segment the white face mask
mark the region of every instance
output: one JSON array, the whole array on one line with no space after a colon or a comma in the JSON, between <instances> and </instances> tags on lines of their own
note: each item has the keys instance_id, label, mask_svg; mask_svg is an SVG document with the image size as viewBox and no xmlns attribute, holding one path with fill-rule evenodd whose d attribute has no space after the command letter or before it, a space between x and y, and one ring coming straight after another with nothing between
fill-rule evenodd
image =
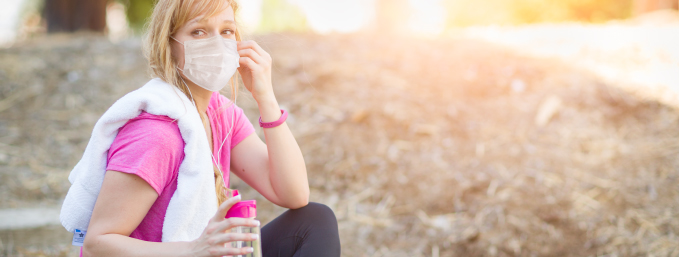
<instances>
[{"instance_id":1,"label":"white face mask","mask_svg":"<svg viewBox=\"0 0 679 257\"><path fill-rule=\"evenodd\" d=\"M171 38L184 46L184 69L180 69L187 78L196 84L207 90L214 92L224 88L239 66L239 55L237 51L237 41L218 36L207 38L187 41L183 43L172 37Z\"/></svg>"}]
</instances>

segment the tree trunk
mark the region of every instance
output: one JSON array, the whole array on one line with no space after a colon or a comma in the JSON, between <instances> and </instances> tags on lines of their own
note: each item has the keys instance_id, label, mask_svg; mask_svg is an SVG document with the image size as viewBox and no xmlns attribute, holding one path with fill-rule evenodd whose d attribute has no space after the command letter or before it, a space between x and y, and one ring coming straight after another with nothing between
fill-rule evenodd
<instances>
[{"instance_id":1,"label":"tree trunk","mask_svg":"<svg viewBox=\"0 0 679 257\"><path fill-rule=\"evenodd\" d=\"M86 30L102 32L106 29L106 7L109 0L45 0L45 4L43 14L47 23L48 32L72 32L80 30Z\"/></svg>"}]
</instances>

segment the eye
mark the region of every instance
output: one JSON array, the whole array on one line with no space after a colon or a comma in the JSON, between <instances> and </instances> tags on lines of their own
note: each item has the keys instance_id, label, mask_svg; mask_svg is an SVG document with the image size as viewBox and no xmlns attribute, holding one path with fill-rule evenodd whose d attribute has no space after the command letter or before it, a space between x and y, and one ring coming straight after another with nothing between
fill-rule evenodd
<instances>
[{"instance_id":1,"label":"eye","mask_svg":"<svg viewBox=\"0 0 679 257\"><path fill-rule=\"evenodd\" d=\"M222 33L224 35L233 35L235 32L231 29L225 29L227 30L223 30Z\"/></svg>"},{"instance_id":2,"label":"eye","mask_svg":"<svg viewBox=\"0 0 679 257\"><path fill-rule=\"evenodd\" d=\"M195 37L201 37L206 35L207 33L205 31L201 30L195 30L190 33Z\"/></svg>"}]
</instances>

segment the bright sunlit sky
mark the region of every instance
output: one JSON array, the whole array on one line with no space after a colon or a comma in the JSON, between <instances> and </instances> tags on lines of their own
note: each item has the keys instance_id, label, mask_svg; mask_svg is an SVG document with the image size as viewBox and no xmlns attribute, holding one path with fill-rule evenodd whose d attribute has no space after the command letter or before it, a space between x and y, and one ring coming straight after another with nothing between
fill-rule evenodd
<instances>
[{"instance_id":1,"label":"bright sunlit sky","mask_svg":"<svg viewBox=\"0 0 679 257\"><path fill-rule=\"evenodd\" d=\"M342 32L353 32L364 28L372 23L375 18L375 11L376 0L286 0L299 7L306 16L306 19L311 29L318 33ZM443 31L445 23L445 10L442 5L440 0L407 0L411 8L408 17L402 17L405 27L412 29L413 32L425 34L438 34ZM243 22L252 27L256 27L258 21L261 17L259 11L261 8L262 0L243 0L239 2L242 7L242 11L241 15Z\"/></svg>"},{"instance_id":2,"label":"bright sunlit sky","mask_svg":"<svg viewBox=\"0 0 679 257\"><path fill-rule=\"evenodd\" d=\"M408 24L410 29L419 33L430 35L439 35L445 28L445 10L442 5L441 0L409 0L409 3L412 8L412 12Z\"/></svg>"},{"instance_id":3,"label":"bright sunlit sky","mask_svg":"<svg viewBox=\"0 0 679 257\"><path fill-rule=\"evenodd\" d=\"M314 0L289 0L289 2L297 5L305 14L310 27L315 31L319 33L326 33L334 31L339 32L352 32L360 29L374 18L374 0L326 0L322 1Z\"/></svg>"},{"instance_id":4,"label":"bright sunlit sky","mask_svg":"<svg viewBox=\"0 0 679 257\"><path fill-rule=\"evenodd\" d=\"M24 1L22 0L2 0L0 3L0 46L6 42L12 40L16 36L16 32L19 25L19 20L22 6Z\"/></svg>"}]
</instances>

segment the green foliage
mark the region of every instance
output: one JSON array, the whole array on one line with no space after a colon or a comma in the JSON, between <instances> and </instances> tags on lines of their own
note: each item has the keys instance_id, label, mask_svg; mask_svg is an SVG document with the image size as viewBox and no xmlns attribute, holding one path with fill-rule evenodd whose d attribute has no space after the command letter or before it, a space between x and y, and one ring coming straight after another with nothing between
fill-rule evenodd
<instances>
[{"instance_id":1,"label":"green foliage","mask_svg":"<svg viewBox=\"0 0 679 257\"><path fill-rule=\"evenodd\" d=\"M150 16L153 8L157 0L119 0L124 4L126 8L126 13L128 21L130 26L135 32L139 32L142 30L145 23Z\"/></svg>"},{"instance_id":2,"label":"green foliage","mask_svg":"<svg viewBox=\"0 0 679 257\"><path fill-rule=\"evenodd\" d=\"M308 30L307 22L304 14L298 7L291 4L286 0L263 0L262 9L262 18L257 31L261 33L271 32L292 31L302 32Z\"/></svg>"},{"instance_id":3,"label":"green foliage","mask_svg":"<svg viewBox=\"0 0 679 257\"><path fill-rule=\"evenodd\" d=\"M604 22L609 20L626 18L631 16L632 0L484 0L478 1L456 0L443 0L448 11L448 25L451 27L477 25L502 24L520 24L542 22L560 22L569 21L592 22Z\"/></svg>"}]
</instances>

